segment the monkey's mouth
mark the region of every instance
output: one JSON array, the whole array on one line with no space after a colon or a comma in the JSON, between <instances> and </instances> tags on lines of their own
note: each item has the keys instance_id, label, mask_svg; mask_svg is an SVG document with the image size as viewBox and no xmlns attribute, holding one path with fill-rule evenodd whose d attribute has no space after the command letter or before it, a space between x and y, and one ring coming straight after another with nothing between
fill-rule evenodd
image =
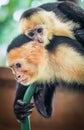
<instances>
[{"instance_id":1,"label":"monkey's mouth","mask_svg":"<svg viewBox=\"0 0 84 130\"><path fill-rule=\"evenodd\" d=\"M38 37L32 40L39 42L40 43L44 43L44 39L42 37Z\"/></svg>"},{"instance_id":2,"label":"monkey's mouth","mask_svg":"<svg viewBox=\"0 0 84 130\"><path fill-rule=\"evenodd\" d=\"M27 83L28 82L28 78L23 78L25 79L17 80L17 82L22 83Z\"/></svg>"},{"instance_id":3,"label":"monkey's mouth","mask_svg":"<svg viewBox=\"0 0 84 130\"><path fill-rule=\"evenodd\" d=\"M43 43L44 41L42 38L37 40L39 41L37 42Z\"/></svg>"}]
</instances>

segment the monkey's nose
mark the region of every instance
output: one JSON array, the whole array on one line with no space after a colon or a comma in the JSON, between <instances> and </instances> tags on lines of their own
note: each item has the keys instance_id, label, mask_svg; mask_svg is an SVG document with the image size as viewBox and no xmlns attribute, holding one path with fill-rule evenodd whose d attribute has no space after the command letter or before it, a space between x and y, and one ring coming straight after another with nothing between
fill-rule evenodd
<instances>
[{"instance_id":1,"label":"monkey's nose","mask_svg":"<svg viewBox=\"0 0 84 130\"><path fill-rule=\"evenodd\" d=\"M21 75L18 75L17 77L18 79L21 78Z\"/></svg>"},{"instance_id":2,"label":"monkey's nose","mask_svg":"<svg viewBox=\"0 0 84 130\"><path fill-rule=\"evenodd\" d=\"M15 75L16 80L20 80L21 79L21 75Z\"/></svg>"}]
</instances>

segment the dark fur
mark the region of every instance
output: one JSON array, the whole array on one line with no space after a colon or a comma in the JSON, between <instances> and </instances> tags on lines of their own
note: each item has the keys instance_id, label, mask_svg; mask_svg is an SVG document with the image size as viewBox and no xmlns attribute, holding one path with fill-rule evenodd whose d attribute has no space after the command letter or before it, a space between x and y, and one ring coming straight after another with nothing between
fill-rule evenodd
<instances>
[{"instance_id":1,"label":"dark fur","mask_svg":"<svg viewBox=\"0 0 84 130\"><path fill-rule=\"evenodd\" d=\"M27 35L22 34L18 36L10 43L10 44L7 49L7 53L8 52L12 49L19 47L26 43L31 41L31 39L26 36Z\"/></svg>"},{"instance_id":2,"label":"dark fur","mask_svg":"<svg viewBox=\"0 0 84 130\"><path fill-rule=\"evenodd\" d=\"M47 3L40 6L38 6L48 11L52 11L57 15L58 13L61 17L63 15L61 15L57 12L59 11L66 16L66 18L74 21L75 22L79 23L81 26L82 27L84 27L84 10L76 4L72 2L67 1L69 2L65 1L61 1L61 2Z\"/></svg>"},{"instance_id":3,"label":"dark fur","mask_svg":"<svg viewBox=\"0 0 84 130\"><path fill-rule=\"evenodd\" d=\"M75 30L74 29L74 34L76 38L82 45L84 48L84 10L74 3L65 1L60 1L62 2L57 2L44 4L40 6L42 8L48 11L51 11L52 10L57 16L62 18L63 19L68 21L69 20L73 20L74 22L79 24L80 26L80 28Z\"/></svg>"},{"instance_id":4,"label":"dark fur","mask_svg":"<svg viewBox=\"0 0 84 130\"><path fill-rule=\"evenodd\" d=\"M53 37L50 41L50 43L46 45L46 49L51 52L52 51L60 44L65 44L73 48L75 48L75 50L79 52L79 53L84 55L84 49L78 41L77 43L77 41L67 37L63 36L53 36Z\"/></svg>"},{"instance_id":5,"label":"dark fur","mask_svg":"<svg viewBox=\"0 0 84 130\"><path fill-rule=\"evenodd\" d=\"M38 11L42 11L42 9L40 8L31 8L31 9L24 11L24 12L21 17L20 19L24 18L28 18L29 17L35 13L40 12Z\"/></svg>"},{"instance_id":6,"label":"dark fur","mask_svg":"<svg viewBox=\"0 0 84 130\"><path fill-rule=\"evenodd\" d=\"M59 10L63 12L66 16L68 18L72 20L73 18L73 21L79 23L83 29L84 25L84 10L78 6L74 3L68 2L63 2L58 5Z\"/></svg>"}]
</instances>

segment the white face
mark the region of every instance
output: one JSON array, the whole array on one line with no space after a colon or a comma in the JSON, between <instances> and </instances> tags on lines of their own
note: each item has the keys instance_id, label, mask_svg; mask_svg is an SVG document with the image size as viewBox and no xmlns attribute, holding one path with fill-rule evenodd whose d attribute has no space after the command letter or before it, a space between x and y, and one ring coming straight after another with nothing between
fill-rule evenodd
<instances>
[{"instance_id":1,"label":"white face","mask_svg":"<svg viewBox=\"0 0 84 130\"><path fill-rule=\"evenodd\" d=\"M24 85L28 85L32 83L36 80L36 76L38 71L38 68L33 64L26 62L26 60L22 59L15 59L17 60L12 60L12 63L9 59L8 65L12 71L12 72L14 75L14 76L18 83L20 83Z\"/></svg>"},{"instance_id":2,"label":"white face","mask_svg":"<svg viewBox=\"0 0 84 130\"><path fill-rule=\"evenodd\" d=\"M34 16L35 18L35 22L32 16L32 18L27 20L28 19L22 19L20 22L20 27L21 33L26 35L28 37L33 41L34 41L44 44L45 43L48 36L47 28L44 22L43 23L40 19L36 19L36 16Z\"/></svg>"},{"instance_id":3,"label":"white face","mask_svg":"<svg viewBox=\"0 0 84 130\"><path fill-rule=\"evenodd\" d=\"M35 27L35 28L27 30L25 33L28 37L34 41L36 41L40 43L43 43L44 41L44 26L43 25L39 25Z\"/></svg>"},{"instance_id":4,"label":"white face","mask_svg":"<svg viewBox=\"0 0 84 130\"><path fill-rule=\"evenodd\" d=\"M43 61L44 57L45 53L44 55L45 50L43 46L44 45L39 43L32 41L34 42L31 42L27 44L27 43L20 47L14 49L10 51L7 57L8 65L11 69L15 77L15 78L17 81L18 82L24 85L28 85L36 81L37 81L39 73L39 69Z\"/></svg>"}]
</instances>

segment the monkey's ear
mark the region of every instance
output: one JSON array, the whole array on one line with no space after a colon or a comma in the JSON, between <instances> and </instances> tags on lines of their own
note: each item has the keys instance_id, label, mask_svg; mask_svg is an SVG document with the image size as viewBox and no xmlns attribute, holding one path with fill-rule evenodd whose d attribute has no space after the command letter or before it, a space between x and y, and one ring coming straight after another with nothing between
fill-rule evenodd
<instances>
[{"instance_id":1,"label":"monkey's ear","mask_svg":"<svg viewBox=\"0 0 84 130\"><path fill-rule=\"evenodd\" d=\"M51 117L52 113L52 105L53 97L55 89L55 86L54 85L46 84L37 84L37 85L34 95L34 100L37 111L44 117L47 118Z\"/></svg>"}]
</instances>

